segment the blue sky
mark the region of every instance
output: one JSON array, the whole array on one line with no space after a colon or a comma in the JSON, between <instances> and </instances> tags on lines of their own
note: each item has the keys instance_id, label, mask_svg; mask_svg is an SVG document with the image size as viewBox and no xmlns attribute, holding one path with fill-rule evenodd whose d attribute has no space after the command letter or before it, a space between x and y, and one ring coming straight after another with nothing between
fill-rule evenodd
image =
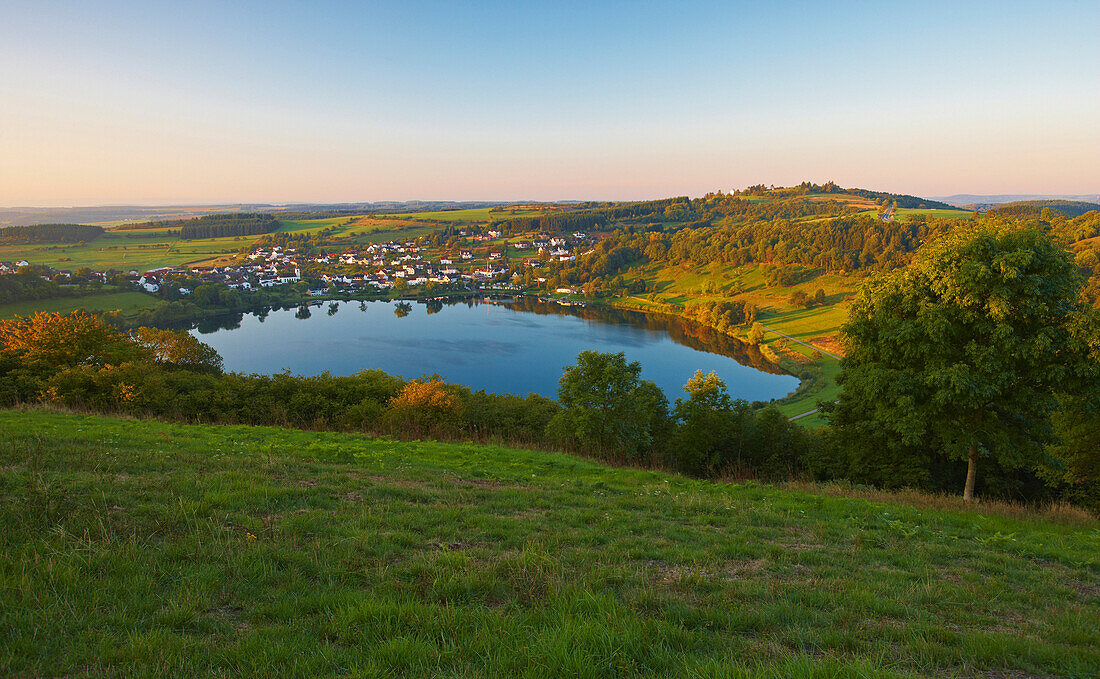
<instances>
[{"instance_id":1,"label":"blue sky","mask_svg":"<svg viewBox=\"0 0 1100 679\"><path fill-rule=\"evenodd\" d=\"M1084 193L1100 191L1100 2L1012 3L707 3L609 2L605 3L7 2L0 2L0 205L254 201L347 201L393 199L629 199L700 193L758 183L790 184L806 179L930 195L953 193Z\"/></svg>"}]
</instances>

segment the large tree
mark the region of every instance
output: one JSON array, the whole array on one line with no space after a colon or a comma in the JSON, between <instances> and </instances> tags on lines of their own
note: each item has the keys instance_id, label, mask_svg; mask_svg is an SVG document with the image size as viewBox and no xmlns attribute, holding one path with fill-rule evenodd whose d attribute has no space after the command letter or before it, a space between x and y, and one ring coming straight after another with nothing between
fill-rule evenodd
<instances>
[{"instance_id":1,"label":"large tree","mask_svg":"<svg viewBox=\"0 0 1100 679\"><path fill-rule=\"evenodd\" d=\"M1061 393L1072 386L1076 355L1070 329L1082 313L1081 280L1066 249L1039 230L978 228L950 236L925 247L909 267L865 284L844 327L848 352L839 379L845 390L829 417L841 443L852 451L852 458L877 467L878 477L910 467L926 467L941 456L968 462L963 498L973 498L980 460L991 457L1004 467L1038 465L1052 436L1051 419Z\"/></svg>"},{"instance_id":2,"label":"large tree","mask_svg":"<svg viewBox=\"0 0 1100 679\"><path fill-rule=\"evenodd\" d=\"M576 365L566 367L559 381L558 399L562 409L549 424L550 433L560 438L570 439L603 453L614 453L636 459L650 453L661 444L669 429L668 405L667 398L653 382L640 379L641 365L637 362L627 362L624 353L607 353L595 351L583 351L578 356Z\"/></svg>"}]
</instances>

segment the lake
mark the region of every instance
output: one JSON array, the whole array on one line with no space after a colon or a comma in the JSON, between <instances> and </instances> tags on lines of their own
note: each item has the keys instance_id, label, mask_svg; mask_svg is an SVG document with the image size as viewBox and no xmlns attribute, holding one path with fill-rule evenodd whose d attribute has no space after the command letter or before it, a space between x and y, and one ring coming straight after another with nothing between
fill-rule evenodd
<instances>
[{"instance_id":1,"label":"lake","mask_svg":"<svg viewBox=\"0 0 1100 679\"><path fill-rule=\"evenodd\" d=\"M348 375L367 368L412 378L436 373L450 382L498 393L537 393L554 398L564 366L575 364L577 354L585 349L625 353L628 360L642 363L642 378L654 381L671 400L684 395L683 386L696 370L715 371L725 381L732 396L752 401L781 398L796 388L799 380L778 370L750 345L696 324L671 317L587 307L568 307L527 298L511 300L463 300L459 302L315 302L309 306L246 314L227 322L202 324L191 332L220 352L227 370L245 373L272 374L287 370L300 375Z\"/></svg>"}]
</instances>

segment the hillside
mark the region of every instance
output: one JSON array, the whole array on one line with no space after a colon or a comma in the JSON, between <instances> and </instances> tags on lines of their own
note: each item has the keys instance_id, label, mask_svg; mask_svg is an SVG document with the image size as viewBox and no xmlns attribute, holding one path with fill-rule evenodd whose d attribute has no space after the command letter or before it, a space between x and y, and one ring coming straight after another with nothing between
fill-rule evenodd
<instances>
[{"instance_id":1,"label":"hillside","mask_svg":"<svg viewBox=\"0 0 1100 679\"><path fill-rule=\"evenodd\" d=\"M556 297L558 289L573 290L572 301L701 319L703 315L690 307L706 304L752 306L753 312L721 331L745 339L755 319L762 324L764 344L783 368L803 380L804 388L778 404L791 417L815 412L820 401L833 401L838 394L836 357L844 353L840 330L857 290L868 275L903 267L922 244L973 220L1039 220L1041 211L1032 204L1014 204L980 215L916 196L806 182L792 187L753 186L727 194L715 193L692 199L683 196L651 201L493 206L449 205L409 212L416 207L361 215L345 212L324 218L302 213L236 215L237 221L218 215L192 220L195 227L209 221L215 227L198 235L219 237L182 241L181 230L156 221L108 231L91 242L66 245L0 246L0 259L17 259L72 270L82 268L131 270L200 264L221 266L247 263L242 254L275 244L301 252L304 259L302 291L278 298L278 304L304 299L307 287L328 288L332 278L357 274L399 276L397 270L378 259L369 265L344 266L341 261L365 261L364 250L378 243L417 240L420 246L419 279L453 281L432 291L469 293L468 288L520 285L527 294ZM1099 304L1100 266L1095 258L1096 226L1088 216L1051 225L1078 253L1082 271L1092 270L1088 299ZM592 233L592 239L559 259L526 247L541 233ZM451 280L432 268L461 249L471 249L486 261L458 265ZM492 271L488 250L499 247L506 268L490 282L470 278L475 265ZM349 298L380 296L375 288L346 280L332 285L332 292ZM111 308L87 296L76 304L87 309ZM189 290L199 282L183 271L176 281ZM824 422L813 413L799 422L815 428ZM271 304L249 293L251 306ZM171 321L181 321L187 314L173 310ZM17 312L14 308L0 308L0 318ZM41 308L68 309L73 305L50 305ZM261 236L277 223L278 233ZM1084 203L1066 204L1078 211ZM325 254L324 264L311 259ZM240 312L241 304L224 311Z\"/></svg>"},{"instance_id":2,"label":"hillside","mask_svg":"<svg viewBox=\"0 0 1100 679\"><path fill-rule=\"evenodd\" d=\"M110 675L171 676L453 676L1086 677L1100 673L1100 528L1081 516L1008 518L997 513L929 509L751 485L711 484L656 472L610 468L569 456L474 445L395 441L255 427L201 427L29 411L2 411L0 415L0 529L5 547L0 563L0 674L7 676Z\"/></svg>"},{"instance_id":3,"label":"hillside","mask_svg":"<svg viewBox=\"0 0 1100 679\"><path fill-rule=\"evenodd\" d=\"M1007 194L993 195L971 194L956 194L949 196L933 197L933 199L954 206L967 209L982 209L1001 204L1020 201L1047 200L1062 200L1100 202L1100 194L1053 195L1049 194Z\"/></svg>"},{"instance_id":4,"label":"hillside","mask_svg":"<svg viewBox=\"0 0 1100 679\"><path fill-rule=\"evenodd\" d=\"M1018 201L1006 203L989 208L989 212L995 212L1001 215L1025 217L1038 216L1043 209L1048 209L1059 212L1068 217L1077 217L1091 211L1100 211L1100 204L1083 201L1061 200L1031 200L1029 201Z\"/></svg>"}]
</instances>

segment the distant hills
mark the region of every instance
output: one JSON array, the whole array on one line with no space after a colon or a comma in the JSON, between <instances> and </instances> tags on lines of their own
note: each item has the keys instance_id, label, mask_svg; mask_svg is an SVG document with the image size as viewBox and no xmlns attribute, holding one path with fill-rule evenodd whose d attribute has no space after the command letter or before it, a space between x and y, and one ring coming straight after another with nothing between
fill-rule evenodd
<instances>
[{"instance_id":1,"label":"distant hills","mask_svg":"<svg viewBox=\"0 0 1100 679\"><path fill-rule=\"evenodd\" d=\"M0 226L21 226L44 223L110 223L141 222L192 218L213 214L236 213L278 213L282 214L305 213L312 215L319 213L413 212L480 208L514 204L512 202L472 201L380 201L374 202L318 204L297 203L283 204L233 204L142 206L126 205L46 208L42 207L0 207Z\"/></svg>"},{"instance_id":2,"label":"distant hills","mask_svg":"<svg viewBox=\"0 0 1100 679\"><path fill-rule=\"evenodd\" d=\"M1076 217L1091 211L1100 211L1100 203L1072 200L1048 199L1046 200L1032 200L1008 202L988 208L988 212L994 212L1001 215L1009 215L1022 217L1039 213L1044 209L1051 209L1062 213L1068 217Z\"/></svg>"},{"instance_id":3,"label":"distant hills","mask_svg":"<svg viewBox=\"0 0 1100 679\"><path fill-rule=\"evenodd\" d=\"M70 207L0 207L0 227L55 223L99 224L107 227L128 223L186 219L224 213L274 213L282 218L332 216L344 214L392 213L472 209L520 204L535 204L541 201L431 201L411 200L344 203L324 203L173 205L150 206L126 205ZM958 208L983 211L1013 205L1035 204L1039 207L1052 207L1071 215L1080 214L1091 209L1100 209L1100 194L1074 195L1004 194L993 195L965 194L927 198L862 189L843 189L830 182L821 186L807 183L786 189L766 188L762 185L743 191L747 195L802 195L806 192L845 195L879 203L896 200L901 208ZM1093 205L1082 209L1068 206L1070 202L1081 205ZM554 201L555 204L581 203L577 201Z\"/></svg>"},{"instance_id":4,"label":"distant hills","mask_svg":"<svg viewBox=\"0 0 1100 679\"><path fill-rule=\"evenodd\" d=\"M1078 201L1100 203L1100 194L1066 195L1034 194L1003 194L991 195L969 194L956 194L949 196L932 197L931 199L943 202L959 208L984 210L997 205L1027 201L1059 200Z\"/></svg>"}]
</instances>

